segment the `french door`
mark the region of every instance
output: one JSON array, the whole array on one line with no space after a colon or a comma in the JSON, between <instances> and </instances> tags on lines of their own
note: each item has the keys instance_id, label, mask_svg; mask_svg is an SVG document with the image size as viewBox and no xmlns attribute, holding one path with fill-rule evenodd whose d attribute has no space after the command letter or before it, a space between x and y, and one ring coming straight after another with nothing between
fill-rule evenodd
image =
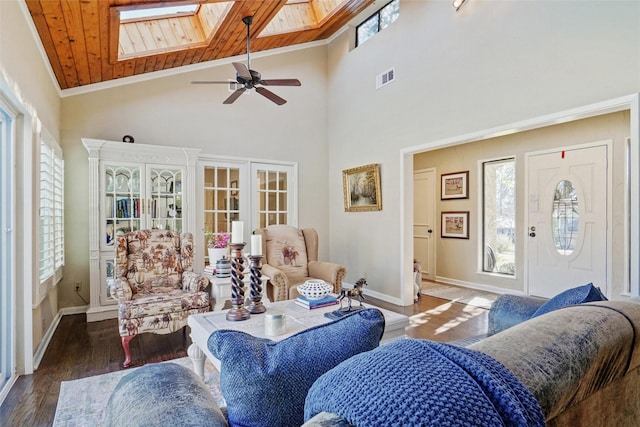
<instances>
[{"instance_id":1,"label":"french door","mask_svg":"<svg viewBox=\"0 0 640 427\"><path fill-rule=\"evenodd\" d=\"M607 293L607 231L608 145L572 148L560 151L529 155L527 159L528 182L527 193L528 228L527 233L527 263L529 294L549 298L564 290L591 282Z\"/></svg>"}]
</instances>

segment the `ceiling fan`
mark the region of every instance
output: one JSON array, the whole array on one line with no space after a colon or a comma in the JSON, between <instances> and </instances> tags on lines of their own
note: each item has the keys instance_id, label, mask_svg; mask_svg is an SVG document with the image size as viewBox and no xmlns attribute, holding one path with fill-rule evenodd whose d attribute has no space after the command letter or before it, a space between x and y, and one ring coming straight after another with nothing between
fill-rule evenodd
<instances>
[{"instance_id":1,"label":"ceiling fan","mask_svg":"<svg viewBox=\"0 0 640 427\"><path fill-rule=\"evenodd\" d=\"M222 104L231 104L241 95L247 90L254 88L257 92L278 105L284 105L287 101L269 90L261 86L301 86L301 82L297 79L270 79L264 80L259 72L250 69L250 27L252 23L253 16L248 16L241 19L247 25L247 65L237 62L233 62L232 64L236 70L236 80L238 84L242 86L234 91ZM229 84L229 81L192 81L191 84Z\"/></svg>"}]
</instances>

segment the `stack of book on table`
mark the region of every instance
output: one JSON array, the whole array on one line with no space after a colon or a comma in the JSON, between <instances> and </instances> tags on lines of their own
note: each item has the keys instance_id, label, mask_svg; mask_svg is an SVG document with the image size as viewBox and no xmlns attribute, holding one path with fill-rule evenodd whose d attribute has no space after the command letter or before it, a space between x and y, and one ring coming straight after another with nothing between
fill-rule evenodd
<instances>
[{"instance_id":1,"label":"stack of book on table","mask_svg":"<svg viewBox=\"0 0 640 427\"><path fill-rule=\"evenodd\" d=\"M204 274L210 275L214 275L215 273L215 266L212 264L208 264L210 265L205 266L204 270Z\"/></svg>"},{"instance_id":2,"label":"stack of book on table","mask_svg":"<svg viewBox=\"0 0 640 427\"><path fill-rule=\"evenodd\" d=\"M296 298L295 303L303 307L310 309L314 309L338 304L338 300L335 296L327 295L319 299L309 299L304 296L300 296Z\"/></svg>"}]
</instances>

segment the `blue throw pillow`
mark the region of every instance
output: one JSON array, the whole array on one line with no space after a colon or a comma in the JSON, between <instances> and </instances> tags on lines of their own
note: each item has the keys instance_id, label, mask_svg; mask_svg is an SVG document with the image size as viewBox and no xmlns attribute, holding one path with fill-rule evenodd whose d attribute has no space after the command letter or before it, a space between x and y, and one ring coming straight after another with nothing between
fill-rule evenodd
<instances>
[{"instance_id":1,"label":"blue throw pillow","mask_svg":"<svg viewBox=\"0 0 640 427\"><path fill-rule=\"evenodd\" d=\"M533 318L560 308L583 303L597 301L607 301L607 299L598 288L591 283L567 290L557 295L548 301L536 310L532 316Z\"/></svg>"},{"instance_id":2,"label":"blue throw pillow","mask_svg":"<svg viewBox=\"0 0 640 427\"><path fill-rule=\"evenodd\" d=\"M341 319L311 328L277 342L252 336L239 331L221 330L213 332L208 341L208 347L212 354L221 361L220 385L226 402L229 423L233 426L300 426L304 421L304 403L308 390L317 378L350 357L377 347L384 331L385 323L383 314L377 309L369 308L357 311Z\"/></svg>"}]
</instances>

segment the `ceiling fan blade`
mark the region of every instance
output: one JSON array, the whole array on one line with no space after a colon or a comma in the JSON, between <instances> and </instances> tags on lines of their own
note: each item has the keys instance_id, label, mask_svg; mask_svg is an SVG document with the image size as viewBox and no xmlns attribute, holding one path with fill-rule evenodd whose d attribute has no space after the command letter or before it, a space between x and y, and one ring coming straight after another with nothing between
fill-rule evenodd
<instances>
[{"instance_id":1,"label":"ceiling fan blade","mask_svg":"<svg viewBox=\"0 0 640 427\"><path fill-rule=\"evenodd\" d=\"M224 104L231 104L241 95L246 91L246 88L243 87L243 88L238 89L231 94L223 103Z\"/></svg>"},{"instance_id":2,"label":"ceiling fan blade","mask_svg":"<svg viewBox=\"0 0 640 427\"><path fill-rule=\"evenodd\" d=\"M301 82L297 79L269 79L265 80L260 80L260 84L264 85L275 86L301 86Z\"/></svg>"},{"instance_id":3,"label":"ceiling fan blade","mask_svg":"<svg viewBox=\"0 0 640 427\"><path fill-rule=\"evenodd\" d=\"M234 81L191 81L191 84L230 84L235 83Z\"/></svg>"},{"instance_id":4,"label":"ceiling fan blade","mask_svg":"<svg viewBox=\"0 0 640 427\"><path fill-rule=\"evenodd\" d=\"M256 91L262 95L278 105L282 105L286 103L287 101L274 93L265 88L261 87L255 87Z\"/></svg>"},{"instance_id":5,"label":"ceiling fan blade","mask_svg":"<svg viewBox=\"0 0 640 427\"><path fill-rule=\"evenodd\" d=\"M252 77L247 67L243 63L233 62L232 64L236 70L239 76L248 81L252 81Z\"/></svg>"}]
</instances>

